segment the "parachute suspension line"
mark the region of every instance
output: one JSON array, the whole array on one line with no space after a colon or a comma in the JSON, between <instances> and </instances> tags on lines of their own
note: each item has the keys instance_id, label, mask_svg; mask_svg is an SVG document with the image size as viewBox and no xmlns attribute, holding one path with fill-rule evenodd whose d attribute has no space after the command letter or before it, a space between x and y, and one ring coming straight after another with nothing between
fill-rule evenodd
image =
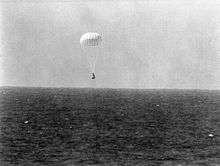
<instances>
[{"instance_id":1,"label":"parachute suspension line","mask_svg":"<svg viewBox=\"0 0 220 166\"><path fill-rule=\"evenodd\" d=\"M84 46L81 46L82 49L84 54L85 54L85 56L87 63L88 63L87 68L89 72L92 72L92 66L93 68L92 63L92 61L88 55L88 52L86 51Z\"/></svg>"},{"instance_id":2,"label":"parachute suspension line","mask_svg":"<svg viewBox=\"0 0 220 166\"><path fill-rule=\"evenodd\" d=\"M88 67L89 72L94 73L95 73L95 69L97 60L99 55L99 50L96 49L98 48L93 49L93 50L91 53L89 48L89 50L85 49L87 48L81 47L83 51L83 52L85 55L86 60L89 66Z\"/></svg>"},{"instance_id":3,"label":"parachute suspension line","mask_svg":"<svg viewBox=\"0 0 220 166\"><path fill-rule=\"evenodd\" d=\"M95 53L96 55L94 55L94 63L93 63L94 65L92 69L93 69L93 72L95 72L96 63L99 55L99 56L100 52L99 50L96 50L96 52ZM97 48L98 49L98 48Z\"/></svg>"}]
</instances>

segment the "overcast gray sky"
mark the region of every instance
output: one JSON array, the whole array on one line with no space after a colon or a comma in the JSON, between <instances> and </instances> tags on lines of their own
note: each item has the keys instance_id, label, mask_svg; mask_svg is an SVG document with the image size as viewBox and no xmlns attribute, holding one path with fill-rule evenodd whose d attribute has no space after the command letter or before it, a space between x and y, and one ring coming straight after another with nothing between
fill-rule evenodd
<instances>
[{"instance_id":1,"label":"overcast gray sky","mask_svg":"<svg viewBox=\"0 0 220 166\"><path fill-rule=\"evenodd\" d=\"M1 44L0 73L1 85L26 86L84 87L119 88L155 88L220 89L220 2L207 0L198 0L193 2L181 0L157 0L139 1L131 0L103 1L99 0L93 1L76 1L72 2L67 0L52 0L33 2L8 0L1 3L1 21L0 28ZM92 31L100 33L103 37L103 41L96 67L96 71L97 79L92 80L88 69L88 64L79 44L80 35L88 31Z\"/></svg>"}]
</instances>

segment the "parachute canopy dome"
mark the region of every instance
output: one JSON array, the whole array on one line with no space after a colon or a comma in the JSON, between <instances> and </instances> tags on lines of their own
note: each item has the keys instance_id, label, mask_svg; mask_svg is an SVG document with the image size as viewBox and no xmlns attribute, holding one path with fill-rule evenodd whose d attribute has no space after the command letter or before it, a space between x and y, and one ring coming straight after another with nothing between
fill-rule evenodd
<instances>
[{"instance_id":1,"label":"parachute canopy dome","mask_svg":"<svg viewBox=\"0 0 220 166\"><path fill-rule=\"evenodd\" d=\"M80 39L80 43L82 47L91 46L97 46L101 43L102 39L101 35L97 33L93 32L90 32L83 34Z\"/></svg>"}]
</instances>

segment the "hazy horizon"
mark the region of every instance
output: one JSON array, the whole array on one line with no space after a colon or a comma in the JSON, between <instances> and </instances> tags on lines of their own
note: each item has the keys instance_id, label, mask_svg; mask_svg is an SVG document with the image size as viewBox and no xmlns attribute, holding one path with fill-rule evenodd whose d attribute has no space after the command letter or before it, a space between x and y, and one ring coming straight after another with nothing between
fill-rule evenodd
<instances>
[{"instance_id":1,"label":"hazy horizon","mask_svg":"<svg viewBox=\"0 0 220 166\"><path fill-rule=\"evenodd\" d=\"M40 89L86 89L103 90L128 90L141 91L139 90L148 91L208 91L206 92L211 91L220 92L220 89L195 89L189 88L191 89L181 88L183 89L179 88L126 88L118 87L120 88L103 87L79 87L81 86L77 87L57 86L28 86L16 85L18 86L12 85L2 85L1 87L0 85L0 89L4 90L5 89L12 88L12 89L16 88L20 89L24 88L31 89L31 88L35 89L39 88Z\"/></svg>"},{"instance_id":2,"label":"hazy horizon","mask_svg":"<svg viewBox=\"0 0 220 166\"><path fill-rule=\"evenodd\" d=\"M220 54L220 2L216 1L211 1L199 0L192 2L180 0L176 1L171 0L163 1L150 0L146 1L123 0L115 1L95 0L97 1L74 1L74 2L58 0L52 1L29 2L8 0L1 2L0 29L1 42L0 47L0 86L46 87L101 88L149 89L197 89L220 90ZM103 36L103 41L96 67L96 79L92 81L88 68L88 64L79 44L79 40L81 35L89 31L99 32Z\"/></svg>"}]
</instances>

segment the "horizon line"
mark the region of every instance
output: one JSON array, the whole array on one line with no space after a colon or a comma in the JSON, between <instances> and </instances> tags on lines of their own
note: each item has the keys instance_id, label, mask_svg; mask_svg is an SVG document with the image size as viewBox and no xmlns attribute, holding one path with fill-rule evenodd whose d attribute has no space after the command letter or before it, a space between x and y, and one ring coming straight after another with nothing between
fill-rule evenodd
<instances>
[{"instance_id":1,"label":"horizon line","mask_svg":"<svg viewBox=\"0 0 220 166\"><path fill-rule=\"evenodd\" d=\"M1 86L0 84L0 88L42 88L57 89L61 88L72 89L105 89L120 90L120 89L123 90L188 90L195 91L199 90L204 91L220 91L220 89L209 89L207 88L208 89L203 88L205 89L195 88L124 88L120 87L116 88L104 87L96 87L98 88L94 87L73 87L57 86L21 86L17 85L19 86L11 85L5 85Z\"/></svg>"}]
</instances>

